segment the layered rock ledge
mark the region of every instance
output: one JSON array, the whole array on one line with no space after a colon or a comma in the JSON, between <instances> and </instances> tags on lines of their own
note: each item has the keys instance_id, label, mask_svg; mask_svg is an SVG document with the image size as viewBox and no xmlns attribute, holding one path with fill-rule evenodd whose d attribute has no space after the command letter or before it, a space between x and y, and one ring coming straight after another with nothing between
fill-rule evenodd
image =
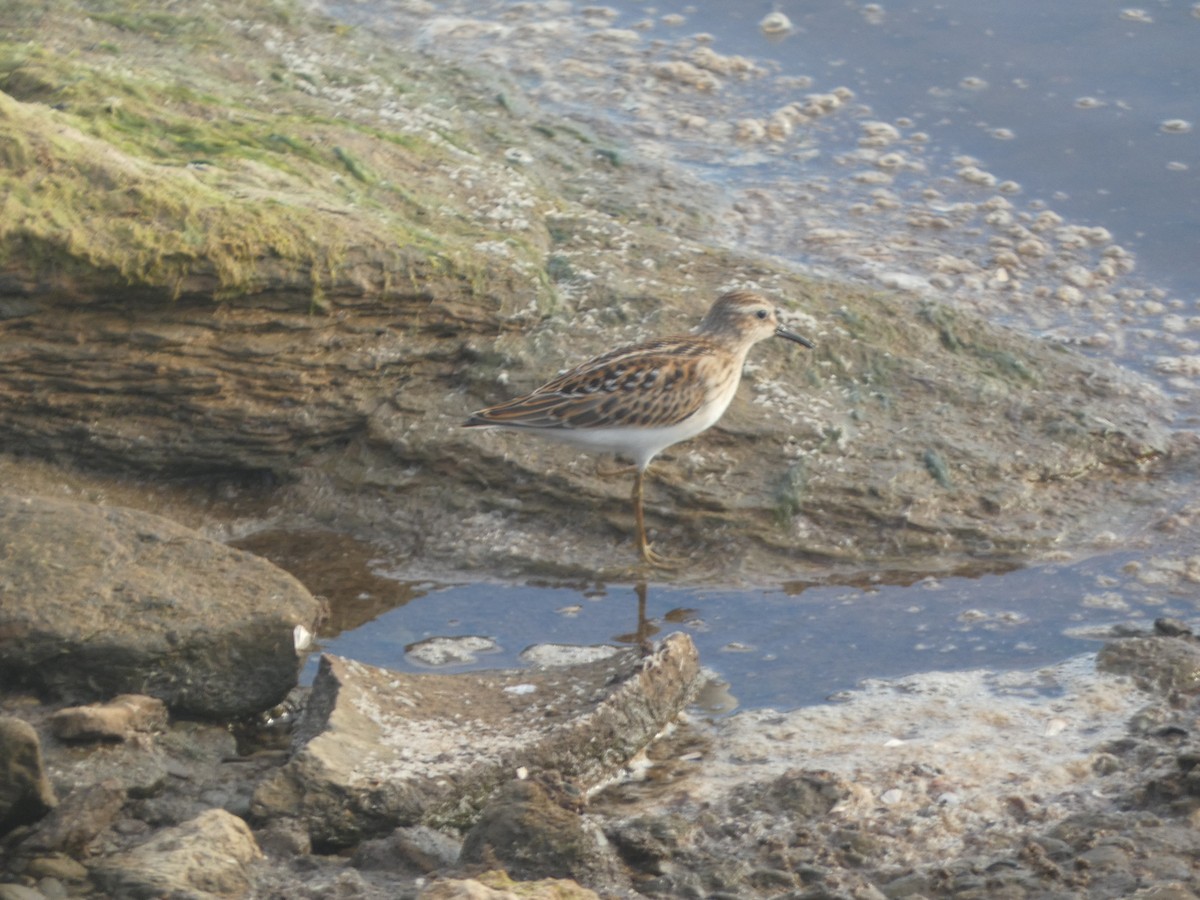
<instances>
[{"instance_id":1,"label":"layered rock ledge","mask_svg":"<svg viewBox=\"0 0 1200 900\"><path fill-rule=\"evenodd\" d=\"M600 662L564 667L492 672L482 677L407 675L325 655L303 717L296 727L293 759L255 793L254 814L261 819L301 819L314 843L323 847L353 844L399 827L419 824L464 827L472 823L498 786L522 773L551 772L574 783L579 799L622 766L675 718L696 689L699 667L695 648L688 636L675 633L644 659L637 650L621 651Z\"/></svg>"},{"instance_id":2,"label":"layered rock ledge","mask_svg":"<svg viewBox=\"0 0 1200 900\"><path fill-rule=\"evenodd\" d=\"M688 560L679 579L803 578L814 570L934 570L1024 558L1132 526L1158 489L1143 480L1185 447L1169 433L1170 407L1154 389L1118 367L997 326L924 295L820 281L778 261L735 254L704 242L720 209L711 189L526 104L492 73L444 72L379 43L379 38L271 6L255 19L172 8L148 23L137 9L93 16L84 2L21 11L0 51L0 131L10 152L0 177L0 441L11 452L154 477L269 475L261 503L281 522L307 521L388 540L429 572L483 569L501 574L622 575L630 564L628 485L596 477L591 461L511 436L462 432L465 412L533 387L563 366L622 342L691 327L719 290L738 284L768 292L819 346L811 355L766 346L756 355L738 401L715 430L667 455L649 484L648 518L665 545Z\"/></svg>"}]
</instances>

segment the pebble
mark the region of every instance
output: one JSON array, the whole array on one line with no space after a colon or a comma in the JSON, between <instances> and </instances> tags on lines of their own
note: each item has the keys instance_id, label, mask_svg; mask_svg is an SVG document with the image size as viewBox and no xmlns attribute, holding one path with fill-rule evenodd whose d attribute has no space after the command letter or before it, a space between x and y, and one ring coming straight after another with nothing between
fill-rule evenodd
<instances>
[{"instance_id":1,"label":"pebble","mask_svg":"<svg viewBox=\"0 0 1200 900\"><path fill-rule=\"evenodd\" d=\"M409 662L432 667L471 663L476 661L478 653L496 652L499 648L493 638L478 636L460 636L456 637L434 637L408 645L405 649L405 657Z\"/></svg>"},{"instance_id":2,"label":"pebble","mask_svg":"<svg viewBox=\"0 0 1200 900\"><path fill-rule=\"evenodd\" d=\"M759 25L760 29L764 34L771 35L776 35L785 34L793 30L793 26L790 20L784 13L776 11L768 14L760 21Z\"/></svg>"},{"instance_id":3,"label":"pebble","mask_svg":"<svg viewBox=\"0 0 1200 900\"><path fill-rule=\"evenodd\" d=\"M506 161L513 164L520 165L531 165L535 160L534 156L529 152L521 148L509 148L504 154Z\"/></svg>"},{"instance_id":4,"label":"pebble","mask_svg":"<svg viewBox=\"0 0 1200 900\"><path fill-rule=\"evenodd\" d=\"M42 881L85 881L89 875L86 867L76 860L64 855L57 854L38 857L30 860L25 873Z\"/></svg>"},{"instance_id":5,"label":"pebble","mask_svg":"<svg viewBox=\"0 0 1200 900\"><path fill-rule=\"evenodd\" d=\"M1133 22L1141 24L1152 24L1154 20L1150 13L1144 9L1140 8L1126 8L1121 10L1120 17L1123 21Z\"/></svg>"}]
</instances>

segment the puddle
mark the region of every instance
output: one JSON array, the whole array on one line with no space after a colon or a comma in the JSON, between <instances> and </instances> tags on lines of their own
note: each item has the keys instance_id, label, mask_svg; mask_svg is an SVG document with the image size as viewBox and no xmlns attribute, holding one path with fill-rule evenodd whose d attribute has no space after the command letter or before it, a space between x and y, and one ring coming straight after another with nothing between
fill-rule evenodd
<instances>
[{"instance_id":1,"label":"puddle","mask_svg":"<svg viewBox=\"0 0 1200 900\"><path fill-rule=\"evenodd\" d=\"M1079 562L970 577L927 578L909 585L790 585L787 590L750 591L692 590L656 585L539 585L504 583L444 585L405 582L401 571L390 571L375 547L344 537L316 532L270 532L238 543L286 568L328 600L333 614L317 637L319 649L397 671L430 671L430 646L439 647L440 672L527 666L526 650L535 645L557 644L587 647L638 643L675 630L687 632L698 646L702 662L723 686L715 713L740 708L791 709L834 701L869 680L898 678L927 671L1026 670L1095 650L1114 631L1149 627L1157 616L1196 616L1196 594L1179 562L1144 565L1135 551L1116 552ZM316 673L315 656L305 671L306 682Z\"/></svg>"}]
</instances>

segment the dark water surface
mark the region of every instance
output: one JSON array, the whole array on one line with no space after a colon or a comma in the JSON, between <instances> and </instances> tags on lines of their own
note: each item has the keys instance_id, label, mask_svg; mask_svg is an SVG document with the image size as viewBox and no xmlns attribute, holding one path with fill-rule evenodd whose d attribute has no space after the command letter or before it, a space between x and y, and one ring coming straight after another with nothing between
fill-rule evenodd
<instances>
[{"instance_id":1,"label":"dark water surface","mask_svg":"<svg viewBox=\"0 0 1200 900\"><path fill-rule=\"evenodd\" d=\"M868 116L920 134L920 167L887 185L904 207L933 185L949 204L984 196L953 177L966 155L1005 182L1015 210L1053 211L1067 224L1099 226L1137 257L1137 272L1079 314L1062 304L1050 314L1015 301L997 305L997 315L1033 333L1080 341L1100 328L1114 339L1088 345L1158 380L1179 397L1180 422L1196 422L1195 376L1171 374L1157 361L1200 353L1200 4L1161 1L1139 8L1092 0L904 3L619 3L610 8L556 3L331 3L333 13L365 27L394 30L397 41L451 61L500 59L539 103L628 134L631 145L653 146L734 194L758 189L788 200L820 188L831 222L877 200L876 187L850 177L862 120ZM1110 551L1090 558L998 574L851 587L789 585L766 591L678 590L649 583L640 619L638 590L632 585L552 587L487 583L446 586L406 583L401 568L369 548L346 546L343 567L318 590L331 598L339 617L321 642L330 651L396 669L420 669L404 648L432 636L485 636L495 646L450 669L521 665L520 651L535 643L589 644L634 641L661 631L685 629L740 706L789 708L822 701L862 680L939 669L1033 667L1096 648L1096 637L1112 626L1145 626L1157 615L1196 616L1200 564L1190 570L1188 551L1154 535L1112 535ZM830 116L791 144L743 147L675 133L639 117L644 101L620 79L622 64L577 86L555 84L531 58L541 51L545 64L576 54L600 58L588 42L603 27L641 33L647 54L671 59L672 47L701 31L713 36L699 45L752 59L775 73L775 81L730 86L723 99L748 115L766 114L784 100L779 78L797 94L847 86L861 110L849 117ZM743 232L744 246L838 273L847 254L826 257L783 224ZM450 28L446 21L559 24L540 50L511 50L509 32ZM266 536L255 549L291 568L311 585L303 546ZM936 236L951 254L988 241L987 231ZM787 14L793 29L769 38L759 24L773 10ZM905 220L903 207L894 219L878 218L881 239ZM1052 259L1029 282L1062 278ZM688 108L715 118L729 109Z\"/></svg>"}]
</instances>

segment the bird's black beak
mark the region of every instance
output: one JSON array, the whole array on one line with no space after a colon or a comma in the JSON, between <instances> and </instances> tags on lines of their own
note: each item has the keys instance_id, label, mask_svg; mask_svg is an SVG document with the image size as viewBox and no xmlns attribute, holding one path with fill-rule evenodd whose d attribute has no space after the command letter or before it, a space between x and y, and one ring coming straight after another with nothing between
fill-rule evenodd
<instances>
[{"instance_id":1,"label":"bird's black beak","mask_svg":"<svg viewBox=\"0 0 1200 900\"><path fill-rule=\"evenodd\" d=\"M814 349L815 345L808 339L779 325L775 331L775 335L797 343L809 349Z\"/></svg>"}]
</instances>

